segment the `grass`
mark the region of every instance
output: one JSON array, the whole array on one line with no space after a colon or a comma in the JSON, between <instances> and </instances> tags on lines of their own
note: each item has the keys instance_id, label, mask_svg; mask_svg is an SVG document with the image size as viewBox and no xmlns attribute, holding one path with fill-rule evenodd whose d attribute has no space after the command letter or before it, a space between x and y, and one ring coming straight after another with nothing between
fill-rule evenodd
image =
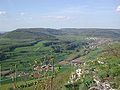
<instances>
[{"instance_id":1,"label":"grass","mask_svg":"<svg viewBox=\"0 0 120 90\"><path fill-rule=\"evenodd\" d=\"M99 47L91 51L89 52L91 53L87 53L89 54L85 56L86 60L92 60L96 59L101 52L102 52L103 48L101 47Z\"/></svg>"},{"instance_id":2,"label":"grass","mask_svg":"<svg viewBox=\"0 0 120 90\"><path fill-rule=\"evenodd\" d=\"M55 73L57 73L53 81L54 85L53 88L60 88L64 88L64 84L66 83L69 78L71 72L74 71L74 70L75 69L70 66L62 66L60 70ZM41 80L37 85L39 89L42 84L43 81L44 83L50 85L50 82L49 84L47 80L51 79L50 78L50 77L47 78L46 76L45 78L30 80L25 81L27 82L23 81L18 81L16 84L17 86L24 85L27 83L30 83L35 82ZM13 83L7 83L9 84L4 84L0 86L2 89L3 90L9 90L10 87L13 87ZM32 89L36 86L34 84L33 86L21 89L24 90L34 90ZM45 85L41 86L44 87L44 86ZM58 89L54 89L56 90Z\"/></svg>"}]
</instances>

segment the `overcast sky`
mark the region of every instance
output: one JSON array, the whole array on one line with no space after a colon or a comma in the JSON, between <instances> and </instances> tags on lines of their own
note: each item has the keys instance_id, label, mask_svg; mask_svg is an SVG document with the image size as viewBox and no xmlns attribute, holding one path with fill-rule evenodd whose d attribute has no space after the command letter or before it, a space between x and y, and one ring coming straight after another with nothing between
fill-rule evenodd
<instances>
[{"instance_id":1,"label":"overcast sky","mask_svg":"<svg viewBox=\"0 0 120 90\"><path fill-rule=\"evenodd\" d=\"M17 28L40 27L59 28L71 27L82 28L120 28L120 0L0 0L0 31L8 31L13 30Z\"/></svg>"}]
</instances>

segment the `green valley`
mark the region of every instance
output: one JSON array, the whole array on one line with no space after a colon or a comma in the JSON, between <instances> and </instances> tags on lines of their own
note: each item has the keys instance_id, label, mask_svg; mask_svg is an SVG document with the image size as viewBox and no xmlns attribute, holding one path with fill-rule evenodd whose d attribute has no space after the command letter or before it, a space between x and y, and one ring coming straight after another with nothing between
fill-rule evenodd
<instances>
[{"instance_id":1,"label":"green valley","mask_svg":"<svg viewBox=\"0 0 120 90\"><path fill-rule=\"evenodd\" d=\"M107 88L105 87L111 88L107 90L119 90L120 88L120 30L118 29L108 29L86 28L80 28L82 29L72 28L53 29L47 28L22 28L24 29L19 29L9 32L0 35L0 70L1 68L0 75L1 73L0 86L1 90L103 90L100 88ZM109 86L104 86L107 85Z\"/></svg>"}]
</instances>

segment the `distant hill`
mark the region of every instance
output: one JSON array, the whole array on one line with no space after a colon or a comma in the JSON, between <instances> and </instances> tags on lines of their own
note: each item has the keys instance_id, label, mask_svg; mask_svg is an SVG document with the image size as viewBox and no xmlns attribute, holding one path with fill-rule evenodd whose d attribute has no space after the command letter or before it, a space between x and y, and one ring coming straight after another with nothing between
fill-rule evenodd
<instances>
[{"instance_id":1,"label":"distant hill","mask_svg":"<svg viewBox=\"0 0 120 90\"><path fill-rule=\"evenodd\" d=\"M63 32L72 34L81 35L91 36L96 37L98 36L103 37L116 38L120 38L120 29L106 29L92 28L79 28L81 29L73 28L64 28L60 30L64 31Z\"/></svg>"},{"instance_id":2,"label":"distant hill","mask_svg":"<svg viewBox=\"0 0 120 90\"><path fill-rule=\"evenodd\" d=\"M4 32L0 31L0 35L4 34Z\"/></svg>"},{"instance_id":3,"label":"distant hill","mask_svg":"<svg viewBox=\"0 0 120 90\"><path fill-rule=\"evenodd\" d=\"M23 28L21 29L17 29L13 31L5 33L1 36L4 38L17 39L52 39L56 37L57 35L68 34L82 35L85 36L100 37L114 38L115 39L119 40L120 38L120 29L107 29L91 28L79 28L81 29L77 28L66 28L58 29L42 28Z\"/></svg>"},{"instance_id":4,"label":"distant hill","mask_svg":"<svg viewBox=\"0 0 120 90\"><path fill-rule=\"evenodd\" d=\"M62 34L60 33L62 32L54 29L44 28L26 28L22 29L17 29L15 30L4 34L2 37L6 38L17 39L36 39L41 38L44 39L42 38L46 39L55 38L55 34L56 35Z\"/></svg>"}]
</instances>

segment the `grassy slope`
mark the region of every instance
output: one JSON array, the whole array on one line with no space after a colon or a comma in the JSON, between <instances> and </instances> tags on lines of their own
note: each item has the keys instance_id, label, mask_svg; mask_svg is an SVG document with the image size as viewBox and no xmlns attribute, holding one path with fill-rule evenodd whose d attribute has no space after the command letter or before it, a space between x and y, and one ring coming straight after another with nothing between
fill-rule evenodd
<instances>
[{"instance_id":1,"label":"grassy slope","mask_svg":"<svg viewBox=\"0 0 120 90\"><path fill-rule=\"evenodd\" d=\"M84 86L88 88L90 86L94 84L93 79L93 75L99 77L100 80L104 82L104 80L106 80L107 79L111 85L113 89L114 88L118 90L120 89L119 86L120 88L120 71L119 66L120 68L119 64L120 66L120 56L119 58L120 52L120 43L116 44L117 43L111 45L112 50L113 49L117 52L118 56L118 57L115 56L108 47L109 46L102 47L102 50L101 47L91 52L86 56L84 57L86 61L87 62L85 66L80 66L86 70L85 72L88 71L89 73L84 74L84 79L83 77L79 80L80 86L83 86L84 83ZM97 62L100 61L105 63L103 64L101 64ZM103 52L104 50L107 52ZM110 50L108 51L105 50ZM109 75L109 79L108 77ZM85 90L87 90L86 88Z\"/></svg>"},{"instance_id":2,"label":"grassy slope","mask_svg":"<svg viewBox=\"0 0 120 90\"><path fill-rule=\"evenodd\" d=\"M51 53L52 49L51 47L44 47L43 43L46 41L42 41L44 42L39 42L39 43L33 46L23 47L17 48L13 51L12 52L8 52L8 53L13 54L15 55L9 59L2 62L1 63L3 68L1 69L7 68L11 68L6 66L8 66L13 63L13 64L17 63L15 64L20 64L20 62L27 63L28 63L28 62L32 64L36 59L39 63L42 59L43 58L45 57L43 56L50 56L52 54L53 55L55 56L55 59L60 60L66 59L65 58L67 54L68 53L60 53L58 54L53 52Z\"/></svg>"},{"instance_id":3,"label":"grassy slope","mask_svg":"<svg viewBox=\"0 0 120 90\"><path fill-rule=\"evenodd\" d=\"M30 64L33 65L36 63L33 61L37 61L39 63L43 60L44 56L48 56L52 55L50 54L54 55L55 59L56 62L57 60L57 62L61 60L63 60L68 57L69 53L67 52L60 53L56 53L52 52L52 54L51 52L52 48L50 47L46 47L42 44L45 42L48 42L46 41L42 41L38 43L33 46L21 47L16 48L16 49L11 52L6 52L9 53L12 55L13 53L13 57L11 57L11 58L1 62L2 68L3 70L7 69L11 69L10 68L14 70L16 68L14 67L16 63L17 65L17 70L20 71L25 71L26 73L26 69L28 73L29 71L29 70L33 69L33 66L30 66ZM68 74L67 71L63 74L63 75L62 79L64 76L64 74ZM5 86L9 87L9 84L4 85L6 86L2 85L5 87L7 87ZM69 73L70 71L71 73L71 71L67 69ZM67 81L66 79L65 81Z\"/></svg>"},{"instance_id":4,"label":"grassy slope","mask_svg":"<svg viewBox=\"0 0 120 90\"><path fill-rule=\"evenodd\" d=\"M36 38L42 39L46 39L55 38L54 35L62 34L60 33L62 32L54 29L42 28L24 28L22 29L17 29L13 31L6 33L2 35L3 38L18 39L38 39Z\"/></svg>"},{"instance_id":5,"label":"grassy slope","mask_svg":"<svg viewBox=\"0 0 120 90\"><path fill-rule=\"evenodd\" d=\"M60 70L55 73L57 73L54 79L53 80L53 86L54 90L64 90L65 89L64 84L67 83L68 80L70 76L72 71L74 71L75 68L74 68L70 66L63 66ZM24 85L27 83L30 83L35 82L41 80L39 83L36 83L38 84L30 87L23 88L22 90L33 90L33 88L37 87L37 89L45 90L43 88L45 87L46 89L45 85L49 86L50 88L51 83L50 85L50 81L51 77L49 76L47 77L46 75L46 77L38 79L33 80L29 80L25 82L24 80L22 81L17 82L16 84L17 86ZM4 84L0 86L3 90L9 90L10 87L13 87L13 83L8 83L10 84Z\"/></svg>"}]
</instances>

